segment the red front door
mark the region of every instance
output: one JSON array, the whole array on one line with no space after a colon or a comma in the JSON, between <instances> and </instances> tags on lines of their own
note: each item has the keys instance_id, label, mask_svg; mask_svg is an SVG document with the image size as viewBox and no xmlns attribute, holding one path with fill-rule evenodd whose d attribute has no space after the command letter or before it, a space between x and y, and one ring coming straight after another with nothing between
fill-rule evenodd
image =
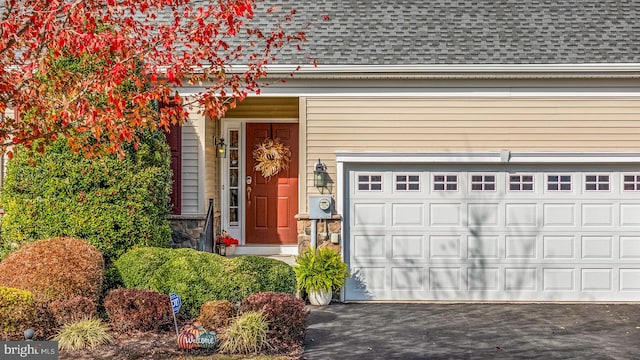
<instances>
[{"instance_id":1,"label":"red front door","mask_svg":"<svg viewBox=\"0 0 640 360\"><path fill-rule=\"evenodd\" d=\"M246 169L247 178L245 183L246 199L246 220L245 243L250 244L297 244L297 223L295 217L297 213L298 197L298 124L271 123L248 123L246 127L246 152L247 156ZM254 170L255 162L252 155L256 145L261 143L268 138L277 139L291 150L290 162L287 169L266 180L259 171Z\"/></svg>"}]
</instances>

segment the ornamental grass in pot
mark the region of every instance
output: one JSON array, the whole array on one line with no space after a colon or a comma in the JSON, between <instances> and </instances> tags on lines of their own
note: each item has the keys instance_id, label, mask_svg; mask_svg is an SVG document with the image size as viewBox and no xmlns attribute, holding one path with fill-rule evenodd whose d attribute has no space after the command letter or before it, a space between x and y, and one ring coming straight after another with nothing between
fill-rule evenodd
<instances>
[{"instance_id":1,"label":"ornamental grass in pot","mask_svg":"<svg viewBox=\"0 0 640 360\"><path fill-rule=\"evenodd\" d=\"M309 248L302 254L296 258L296 264L293 268L296 275L297 283L297 289L302 292L308 294L309 302L313 305L327 305L331 300L333 291L339 291L344 284L345 279L349 276L346 263L342 261L340 253L338 251L328 247L321 247L317 249Z\"/></svg>"}]
</instances>

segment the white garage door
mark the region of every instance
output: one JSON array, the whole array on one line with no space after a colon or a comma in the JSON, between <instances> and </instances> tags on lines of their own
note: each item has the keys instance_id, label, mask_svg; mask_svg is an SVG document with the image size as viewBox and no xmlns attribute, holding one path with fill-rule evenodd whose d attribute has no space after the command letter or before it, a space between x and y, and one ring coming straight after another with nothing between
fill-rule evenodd
<instances>
[{"instance_id":1,"label":"white garage door","mask_svg":"<svg viewBox=\"0 0 640 360\"><path fill-rule=\"evenodd\" d=\"M538 301L640 301L640 167L626 166L578 165L517 166L509 165L349 165L345 170L348 186L345 215L347 241L345 255L353 275L345 287L345 300L513 300Z\"/></svg>"}]
</instances>

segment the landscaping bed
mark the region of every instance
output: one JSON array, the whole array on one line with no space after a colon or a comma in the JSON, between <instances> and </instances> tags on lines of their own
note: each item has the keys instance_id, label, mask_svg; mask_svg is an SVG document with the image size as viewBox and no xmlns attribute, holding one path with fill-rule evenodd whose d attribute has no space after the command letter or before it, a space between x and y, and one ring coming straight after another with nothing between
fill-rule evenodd
<instances>
[{"instance_id":1,"label":"landscaping bed","mask_svg":"<svg viewBox=\"0 0 640 360\"><path fill-rule=\"evenodd\" d=\"M175 332L169 331L165 332L138 332L116 335L114 343L110 345L105 345L92 349L71 352L61 351L59 360L85 360L138 359L142 360L155 359L179 359L190 360L203 359L226 360L244 359L265 360L288 360L299 359L303 351L302 346L292 348L289 353L273 355L226 355L217 353L211 350L200 349L184 350L179 349L177 345L177 338Z\"/></svg>"}]
</instances>

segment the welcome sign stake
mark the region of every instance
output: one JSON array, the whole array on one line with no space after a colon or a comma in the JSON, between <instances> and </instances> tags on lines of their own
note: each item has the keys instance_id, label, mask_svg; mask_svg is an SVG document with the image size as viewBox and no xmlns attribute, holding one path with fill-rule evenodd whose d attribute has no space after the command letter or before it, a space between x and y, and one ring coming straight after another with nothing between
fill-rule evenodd
<instances>
[{"instance_id":1,"label":"welcome sign stake","mask_svg":"<svg viewBox=\"0 0 640 360\"><path fill-rule=\"evenodd\" d=\"M171 303L174 322L175 327L176 331L176 335L179 336L179 332L177 324L176 314L180 309L182 304L181 299L179 295L175 293L170 293L170 299Z\"/></svg>"}]
</instances>

